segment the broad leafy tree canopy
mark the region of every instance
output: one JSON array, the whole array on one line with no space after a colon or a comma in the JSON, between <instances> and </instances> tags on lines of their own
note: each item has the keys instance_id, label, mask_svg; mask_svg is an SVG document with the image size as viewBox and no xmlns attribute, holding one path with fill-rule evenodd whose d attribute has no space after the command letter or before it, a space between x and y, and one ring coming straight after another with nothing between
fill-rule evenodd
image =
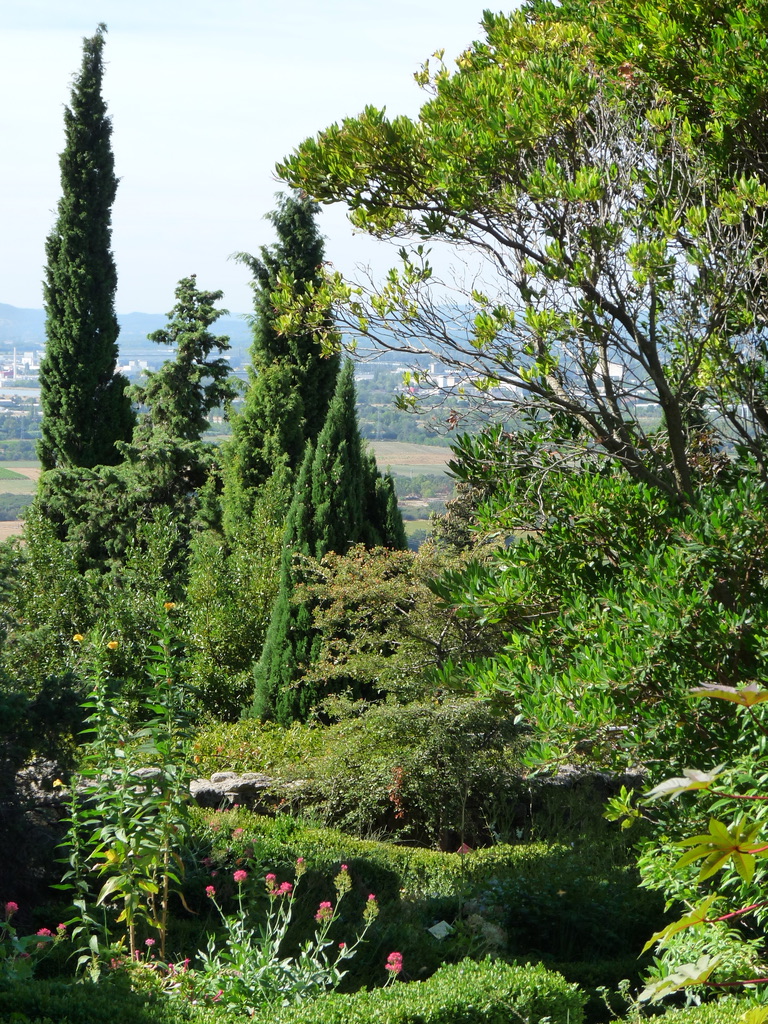
<instances>
[{"instance_id":1,"label":"broad leafy tree canopy","mask_svg":"<svg viewBox=\"0 0 768 1024\"><path fill-rule=\"evenodd\" d=\"M619 1L585 5L574 0L561 7L537 2L510 16L484 14L484 33L449 70L439 57L436 70L426 65L416 77L431 96L414 121L371 108L307 140L277 168L286 180L323 202L345 202L355 225L380 237L444 241L471 257L464 283L447 302L422 247L401 250L402 262L377 289L353 288L330 276L318 303L333 295L350 330L401 351L436 358L464 371L468 391L530 414L564 419L569 428L557 438L567 459L585 446L623 465L633 477L675 495L690 495L701 467L716 472L715 452L738 443L766 476L765 304L759 276L766 259L765 213L768 191L758 172L763 156L753 149L748 167L742 156L761 134L761 43L747 55L743 45L758 32L761 5L739 5L728 14L720 5L681 4L681 20L653 17L636 26L640 14ZM695 30L696 61L678 59L674 40ZM284 327L306 312L306 303L287 302ZM741 64L745 74L721 95L720 86ZM694 69L706 63L710 77L699 83ZM653 409L652 424L638 412L642 406Z\"/></svg>"}]
</instances>

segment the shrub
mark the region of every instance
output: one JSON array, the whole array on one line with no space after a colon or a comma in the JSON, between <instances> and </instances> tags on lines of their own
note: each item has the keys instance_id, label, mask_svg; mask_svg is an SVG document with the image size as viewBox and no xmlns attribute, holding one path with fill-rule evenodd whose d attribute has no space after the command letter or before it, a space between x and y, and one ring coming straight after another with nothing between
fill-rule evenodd
<instances>
[{"instance_id":1,"label":"shrub","mask_svg":"<svg viewBox=\"0 0 768 1024\"><path fill-rule=\"evenodd\" d=\"M192 809L194 842L205 861L205 878L201 866L188 866L185 891L188 904L205 915L202 894L212 868L220 878L243 863L257 861L265 871L289 870L297 857L305 857L307 868L305 917L333 891L332 880L341 863L348 863L355 887L349 898L349 919L355 919L371 891L379 898L382 913L351 966L344 989L371 983L391 948L404 953L411 977L426 978L443 963L493 953L522 958L570 960L571 978L581 978L574 967L588 950L590 957L634 959L646 934L659 925L660 897L638 889L635 874L625 867L608 868L593 850L535 843L515 846L500 845L459 855L352 838L334 829L310 827L286 815L261 817L246 811L212 812ZM454 932L441 941L426 931L443 920L452 926ZM599 985L634 973L623 965L620 974L588 979ZM591 905L599 899L599 913Z\"/></svg>"},{"instance_id":2,"label":"shrub","mask_svg":"<svg viewBox=\"0 0 768 1024\"><path fill-rule=\"evenodd\" d=\"M349 717L324 729L294 726L286 730L243 722L228 728L217 726L197 738L193 751L202 772L225 769L265 771L277 777L276 793L353 834L363 836L385 831L420 843L456 849L465 841L474 846L489 839L486 819L498 810L492 794L504 791L512 804L523 786L519 770L520 733L509 716L500 715L476 701L464 699L422 704L373 706L359 717Z\"/></svg>"},{"instance_id":3,"label":"shrub","mask_svg":"<svg viewBox=\"0 0 768 1024\"><path fill-rule=\"evenodd\" d=\"M241 850L252 848L254 857L273 868L291 866L300 855L305 858L308 868L335 873L340 862L348 863L367 891L375 891L382 899L422 899L438 897L456 898L493 877L514 877L522 871L532 872L539 864L542 877L551 875L551 858L576 857L575 853L564 847L537 843L514 846L503 844L462 854L441 852L418 847L399 846L392 843L358 839L332 828L310 826L287 816L270 817L253 814L243 809L219 812L191 808L191 825L197 844L212 853L222 866L231 866L225 857L236 857ZM243 829L234 837L235 829Z\"/></svg>"},{"instance_id":4,"label":"shrub","mask_svg":"<svg viewBox=\"0 0 768 1024\"><path fill-rule=\"evenodd\" d=\"M752 1004L744 1001L732 998L725 998L715 1002L679 1009L668 1010L662 1017L656 1018L663 1024L741 1024L744 1015Z\"/></svg>"},{"instance_id":5,"label":"shrub","mask_svg":"<svg viewBox=\"0 0 768 1024\"><path fill-rule=\"evenodd\" d=\"M132 992L125 979L116 977L96 985L70 984L54 981L39 981L14 984L0 989L0 1024L116 1024L206 1024L214 1019L213 1011L200 1008L157 994Z\"/></svg>"},{"instance_id":6,"label":"shrub","mask_svg":"<svg viewBox=\"0 0 768 1024\"><path fill-rule=\"evenodd\" d=\"M566 982L562 977L539 966L512 966L487 959L479 963L467 960L442 968L426 981L410 983L343 996L329 995L297 1007L270 1013L269 1024L363 1024L508 1024L512 1021L538 1022L545 1017L553 1024L580 1024L583 1020L583 997L576 987Z\"/></svg>"}]
</instances>

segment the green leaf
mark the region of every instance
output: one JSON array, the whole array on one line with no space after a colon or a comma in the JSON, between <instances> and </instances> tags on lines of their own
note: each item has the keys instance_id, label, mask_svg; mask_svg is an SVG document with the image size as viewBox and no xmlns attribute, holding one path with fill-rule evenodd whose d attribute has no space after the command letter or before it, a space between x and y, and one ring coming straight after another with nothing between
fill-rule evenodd
<instances>
[{"instance_id":1,"label":"green leaf","mask_svg":"<svg viewBox=\"0 0 768 1024\"><path fill-rule=\"evenodd\" d=\"M704 955L695 963L682 964L673 973L648 985L640 994L638 998L642 1002L655 1002L687 986L704 984L720 962L721 957Z\"/></svg>"},{"instance_id":2,"label":"green leaf","mask_svg":"<svg viewBox=\"0 0 768 1024\"><path fill-rule=\"evenodd\" d=\"M643 947L643 953L658 943L663 943L674 935L693 927L697 927L706 922L709 909L718 898L718 894L712 894L689 913L654 934Z\"/></svg>"},{"instance_id":3,"label":"green leaf","mask_svg":"<svg viewBox=\"0 0 768 1024\"><path fill-rule=\"evenodd\" d=\"M658 799L667 798L673 799L683 792L704 789L708 789L726 765L720 765L708 772L692 769L684 769L684 777L675 777L664 781L649 791L644 798L648 803Z\"/></svg>"},{"instance_id":4,"label":"green leaf","mask_svg":"<svg viewBox=\"0 0 768 1024\"><path fill-rule=\"evenodd\" d=\"M680 841L674 845L694 847L677 860L675 868L680 868L700 859L704 859L697 881L702 881L713 875L731 860L738 874L748 882L752 879L755 867L755 854L764 852L761 848L755 846L755 840L762 827L760 823L747 824L744 818L729 828L713 817L709 823L709 834L697 835Z\"/></svg>"},{"instance_id":5,"label":"green leaf","mask_svg":"<svg viewBox=\"0 0 768 1024\"><path fill-rule=\"evenodd\" d=\"M119 892L126 886L128 880L125 875L114 875L108 879L102 888L97 899L97 905L101 905L108 897L114 893Z\"/></svg>"},{"instance_id":6,"label":"green leaf","mask_svg":"<svg viewBox=\"0 0 768 1024\"><path fill-rule=\"evenodd\" d=\"M744 707L751 707L764 702L768 702L768 690L762 688L756 683L751 683L743 687L739 688L714 684L704 684L689 691L691 695L697 697L708 696L738 704Z\"/></svg>"}]
</instances>

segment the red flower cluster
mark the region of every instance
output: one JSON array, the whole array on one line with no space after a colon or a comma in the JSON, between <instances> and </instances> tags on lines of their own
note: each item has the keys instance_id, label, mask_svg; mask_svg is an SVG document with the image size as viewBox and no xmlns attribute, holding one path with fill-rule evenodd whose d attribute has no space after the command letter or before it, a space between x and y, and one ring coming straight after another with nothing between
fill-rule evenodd
<instances>
[{"instance_id":1,"label":"red flower cluster","mask_svg":"<svg viewBox=\"0 0 768 1024\"><path fill-rule=\"evenodd\" d=\"M320 923L323 923L333 917L333 907L330 901L324 901L320 903L317 913L315 915L315 920Z\"/></svg>"},{"instance_id":2,"label":"red flower cluster","mask_svg":"<svg viewBox=\"0 0 768 1024\"><path fill-rule=\"evenodd\" d=\"M403 968L403 957L401 953L397 952L391 952L388 957L385 965L385 969L395 975L400 973Z\"/></svg>"}]
</instances>

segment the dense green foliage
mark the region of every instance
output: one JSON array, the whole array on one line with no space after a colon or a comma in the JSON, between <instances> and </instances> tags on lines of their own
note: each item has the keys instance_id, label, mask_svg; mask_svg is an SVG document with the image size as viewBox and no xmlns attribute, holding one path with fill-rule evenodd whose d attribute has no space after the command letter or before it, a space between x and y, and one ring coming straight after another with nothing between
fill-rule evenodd
<instances>
[{"instance_id":1,"label":"dense green foliage","mask_svg":"<svg viewBox=\"0 0 768 1024\"><path fill-rule=\"evenodd\" d=\"M209 1024L216 1019L211 1009L196 1007L179 1000L171 1000L158 993L133 991L125 978L117 978L111 983L102 984L98 987L68 984L61 981L38 981L31 985L27 982L15 984L0 990L0 1021L7 1024L112 1024L118 1019L122 1024Z\"/></svg>"},{"instance_id":2,"label":"dense green foliage","mask_svg":"<svg viewBox=\"0 0 768 1024\"><path fill-rule=\"evenodd\" d=\"M167 327L150 334L149 340L174 349L174 360L166 361L160 371L147 373L145 382L132 389L131 396L138 405L148 409L137 425L136 440L150 440L158 434L185 441L200 441L209 426L207 415L211 410L228 404L236 395L228 362L221 354L229 349L229 338L212 336L207 329L227 311L214 308L224 293L199 291L193 276L181 280L176 289L176 304L169 314ZM220 353L216 358L210 358L213 352Z\"/></svg>"},{"instance_id":3,"label":"dense green foliage","mask_svg":"<svg viewBox=\"0 0 768 1024\"><path fill-rule=\"evenodd\" d=\"M485 13L481 35L450 69L439 62L416 75L429 96L416 120L369 108L303 143L279 170L301 192L283 199L271 217L278 241L241 260L254 275L253 358L243 406L222 449L203 439L210 413L233 397L223 339L212 334L220 295L183 278L166 328L152 337L176 351L133 392L142 414L131 436L122 382L115 377L109 214L115 186L101 86L103 29L88 41L67 118L60 217L48 245L49 350L44 367L43 481L22 542L0 548L0 744L3 832L13 840L0 879L0 1010L33 1020L119 1019L232 1019L227 1006L265 1016L258 992L309 996L340 983L343 992L269 1010L278 1022L582 1020L606 1024L598 987L635 1022L645 1002L695 984L703 997L765 974L765 816L768 486L766 68L765 0L724 3L529 0L512 15ZM453 430L486 400L498 409L491 422L454 439L450 468L459 489L419 555L408 553L394 485L366 449L355 411L355 367L338 353L343 328L419 361L401 403L422 401ZM35 877L13 882L27 861L39 879L52 865L29 825L19 770L32 756L56 757L68 818L66 927L47 935L60 910L47 909L36 941ZM399 267L369 291L325 271L315 202L345 202L358 229L406 241ZM189 776L223 771L255 772L253 806L187 810ZM466 287L447 293L421 245L433 241L470 254ZM91 999L16 978L63 967L67 950L95 984ZM669 1013L669 1021L738 1022L748 999ZM364 433L378 437L391 428L377 380L367 380L376 405ZM458 378L442 411L433 360ZM93 353L72 310L99 314ZM352 958L345 929L362 916L368 932ZM639 822L640 853L615 820ZM86 208L88 174L104 187ZM765 1024L768 1014L756 1008L743 1024ZM103 450L87 433L98 422Z\"/></svg>"},{"instance_id":4,"label":"dense green foliage","mask_svg":"<svg viewBox=\"0 0 768 1024\"><path fill-rule=\"evenodd\" d=\"M471 1024L504 1024L519 1015L522 1019L535 1020L545 1017L555 1024L579 1024L583 1020L582 995L557 975L543 968L529 965L511 966L498 963L466 961L442 968L428 981L357 994L351 997L332 996L293 1010L286 1010L270 1018L283 1024L346 1024L351 1019L364 1024Z\"/></svg>"},{"instance_id":5,"label":"dense green foliage","mask_svg":"<svg viewBox=\"0 0 768 1024\"><path fill-rule=\"evenodd\" d=\"M319 637L311 622L311 612L306 603L293 597L297 581L293 563L297 554L321 557L331 551L344 553L355 543L396 548L407 547L392 479L379 475L373 455L364 450L356 419L353 363L348 360L341 372L316 446L309 444L295 486L284 535L279 587L261 658L255 670L254 714L261 718L273 718L285 726L295 719L305 720L318 702L319 688L309 679L300 676L319 656Z\"/></svg>"},{"instance_id":6,"label":"dense green foliage","mask_svg":"<svg viewBox=\"0 0 768 1024\"><path fill-rule=\"evenodd\" d=\"M65 108L65 148L60 158L62 189L56 224L46 243L45 297L47 346L40 368L41 400L44 416L38 453L44 469L113 464L121 460L115 442L130 439L133 419L124 376L116 375L118 325L114 310L116 271L111 249L111 209L117 186L110 140L112 128L101 93L105 26L101 26L94 37L84 40L82 67L72 89L71 106Z\"/></svg>"},{"instance_id":7,"label":"dense green foliage","mask_svg":"<svg viewBox=\"0 0 768 1024\"><path fill-rule=\"evenodd\" d=\"M483 38L463 53L453 74L442 63L417 77L432 94L415 121L371 108L307 140L278 169L286 180L323 202L345 202L354 225L380 237L412 236L468 248L484 263L479 281L473 264L454 303L447 303L422 245L401 249L402 262L377 290L351 287L332 275L316 297L320 304L335 300L348 329L385 347L453 365L474 390L516 410L559 419L569 427L550 439L565 460L594 449L636 480L680 497L692 494L702 462L734 439L751 455L765 478L764 300L753 270L765 260L767 190L759 175L733 177L700 146L701 132L717 132L717 124L690 126L658 83L635 74L632 63L599 67L596 46L582 18L562 18L558 6L536 3L509 16L485 13ZM709 14L706 41L726 49L716 18ZM653 406L664 425L649 427L642 414L642 405ZM306 303L288 302L284 320L306 315ZM668 42L658 15L652 29ZM754 74L743 82L747 94L756 82Z\"/></svg>"},{"instance_id":8,"label":"dense green foliage","mask_svg":"<svg viewBox=\"0 0 768 1024\"><path fill-rule=\"evenodd\" d=\"M229 518L248 516L259 488L277 473L289 494L291 482L303 459L305 443L315 440L323 426L340 365L339 355L323 356L314 327L303 323L288 334L277 330L274 293L283 285L300 295L318 281L324 258L323 241L315 223L317 206L293 195L280 197L278 208L269 216L279 239L274 245L261 248L260 258L240 253L240 260L252 270L255 312L252 318L253 339L248 386L243 407L232 423L233 436L227 451L227 499Z\"/></svg>"}]
</instances>

